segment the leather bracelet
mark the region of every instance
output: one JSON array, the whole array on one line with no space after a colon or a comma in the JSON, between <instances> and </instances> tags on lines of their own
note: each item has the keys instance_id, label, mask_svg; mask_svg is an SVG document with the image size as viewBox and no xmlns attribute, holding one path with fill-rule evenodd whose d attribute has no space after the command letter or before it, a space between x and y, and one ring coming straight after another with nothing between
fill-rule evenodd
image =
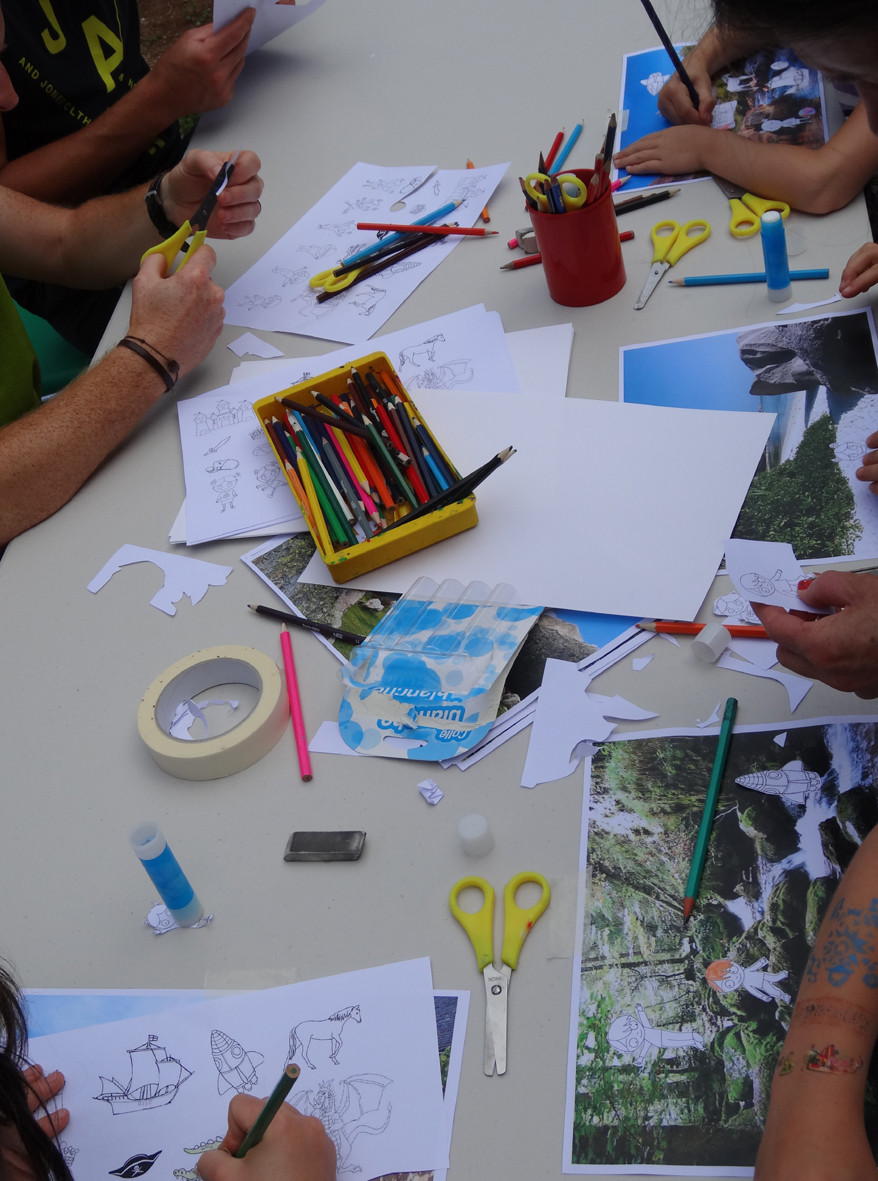
<instances>
[{"instance_id":1,"label":"leather bracelet","mask_svg":"<svg viewBox=\"0 0 878 1181\"><path fill-rule=\"evenodd\" d=\"M149 350L152 346L143 347L139 342L140 338L134 338L127 336L119 341L117 347L123 347L133 352L144 359L162 379L165 385L165 391L170 392L178 380L179 374L179 364L174 360L165 358L168 362L168 368Z\"/></svg>"},{"instance_id":2,"label":"leather bracelet","mask_svg":"<svg viewBox=\"0 0 878 1181\"><path fill-rule=\"evenodd\" d=\"M167 172L162 172L152 181L145 195L145 202L148 215L152 223L164 239L173 235L178 231L179 227L169 220L161 201L160 186Z\"/></svg>"}]
</instances>

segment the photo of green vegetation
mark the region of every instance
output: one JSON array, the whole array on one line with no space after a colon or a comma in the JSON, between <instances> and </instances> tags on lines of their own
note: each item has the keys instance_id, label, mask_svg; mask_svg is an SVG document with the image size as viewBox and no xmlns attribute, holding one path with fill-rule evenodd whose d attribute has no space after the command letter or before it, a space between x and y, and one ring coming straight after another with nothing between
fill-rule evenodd
<instances>
[{"instance_id":1,"label":"photo of green vegetation","mask_svg":"<svg viewBox=\"0 0 878 1181\"><path fill-rule=\"evenodd\" d=\"M878 752L876 721L829 721L734 731L695 911L684 924L682 901L716 747L716 734L639 736L604 744L592 761L583 821L587 829L587 870L590 880L581 935L580 990L574 1018L579 1027L569 1085L575 1087L569 1162L583 1171L609 1164L688 1168L753 1166L764 1121L773 1072L812 941L839 878L865 834L878 822L878 789L873 781ZM878 1092L872 1080L867 1098L866 1125L876 1127Z\"/></svg>"}]
</instances>

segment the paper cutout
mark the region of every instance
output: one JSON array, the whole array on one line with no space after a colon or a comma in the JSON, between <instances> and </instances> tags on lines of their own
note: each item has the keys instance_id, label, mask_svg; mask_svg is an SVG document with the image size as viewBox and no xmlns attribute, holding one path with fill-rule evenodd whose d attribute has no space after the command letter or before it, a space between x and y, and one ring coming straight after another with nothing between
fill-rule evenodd
<instances>
[{"instance_id":1,"label":"paper cutout","mask_svg":"<svg viewBox=\"0 0 878 1181\"><path fill-rule=\"evenodd\" d=\"M705 728L720 724L720 711L722 707L722 702L718 701L709 717L703 720L697 718L697 724L699 728Z\"/></svg>"},{"instance_id":2,"label":"paper cutout","mask_svg":"<svg viewBox=\"0 0 878 1181\"><path fill-rule=\"evenodd\" d=\"M733 657L725 652L716 663L716 666L749 675L775 680L787 690L790 704L790 713L794 712L814 683L793 674L774 670L766 670Z\"/></svg>"},{"instance_id":3,"label":"paper cutout","mask_svg":"<svg viewBox=\"0 0 878 1181\"><path fill-rule=\"evenodd\" d=\"M777 987L776 982L785 979L788 975L788 971L774 972L766 972L762 970L769 962L768 957L762 957L746 968L729 959L713 961L707 968L705 973L707 981L716 992L726 994L743 988L758 1000L769 1002L776 999L788 1004L791 998L788 993Z\"/></svg>"},{"instance_id":4,"label":"paper cutout","mask_svg":"<svg viewBox=\"0 0 878 1181\"><path fill-rule=\"evenodd\" d=\"M207 926L214 917L212 913L201 917L197 922L183 926L177 923L165 905L158 900L153 905L147 916L143 921L143 924L150 927L155 935L162 935L171 930L185 929L190 930L198 929Z\"/></svg>"},{"instance_id":5,"label":"paper cutout","mask_svg":"<svg viewBox=\"0 0 878 1181\"><path fill-rule=\"evenodd\" d=\"M433 779L428 779L421 782L417 785L420 793L427 803L435 806L444 798L444 794Z\"/></svg>"},{"instance_id":6,"label":"paper cutout","mask_svg":"<svg viewBox=\"0 0 878 1181\"><path fill-rule=\"evenodd\" d=\"M620 697L606 697L586 692L592 677L564 661L548 659L537 703L521 785L528 788L563 778L574 770L584 752L576 753L577 745L587 741L602 741L609 737L617 727L612 719L642 720L657 716L656 712L644 710Z\"/></svg>"},{"instance_id":7,"label":"paper cutout","mask_svg":"<svg viewBox=\"0 0 878 1181\"><path fill-rule=\"evenodd\" d=\"M791 546L786 543L730 539L726 544L726 570L739 593L750 601L806 611L813 610L798 597L797 587L805 576Z\"/></svg>"},{"instance_id":8,"label":"paper cutout","mask_svg":"<svg viewBox=\"0 0 878 1181\"><path fill-rule=\"evenodd\" d=\"M95 593L104 587L111 577L123 567L141 562L150 562L162 569L166 581L149 603L170 616L176 615L176 605L186 594L193 606L200 602L210 587L224 585L233 568L196 559L149 549L128 543L120 547L87 586L88 590Z\"/></svg>"},{"instance_id":9,"label":"paper cutout","mask_svg":"<svg viewBox=\"0 0 878 1181\"><path fill-rule=\"evenodd\" d=\"M284 357L284 352L260 338L251 332L246 332L226 346L240 358L249 355L267 359Z\"/></svg>"},{"instance_id":10,"label":"paper cutout","mask_svg":"<svg viewBox=\"0 0 878 1181\"><path fill-rule=\"evenodd\" d=\"M645 656L632 659L632 666L635 671L642 671L652 660L655 654L652 654Z\"/></svg>"},{"instance_id":11,"label":"paper cutout","mask_svg":"<svg viewBox=\"0 0 878 1181\"><path fill-rule=\"evenodd\" d=\"M839 293L837 293L829 298L809 303L799 303L791 304L777 311L777 315L795 314L810 310L814 308L830 305L842 301L844 297Z\"/></svg>"}]
</instances>

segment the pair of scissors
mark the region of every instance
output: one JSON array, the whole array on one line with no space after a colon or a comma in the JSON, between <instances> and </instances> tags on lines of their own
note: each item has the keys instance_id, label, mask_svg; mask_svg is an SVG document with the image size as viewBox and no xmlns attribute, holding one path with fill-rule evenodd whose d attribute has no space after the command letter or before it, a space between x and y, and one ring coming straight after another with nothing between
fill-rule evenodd
<instances>
[{"instance_id":1,"label":"pair of scissors","mask_svg":"<svg viewBox=\"0 0 878 1181\"><path fill-rule=\"evenodd\" d=\"M352 285L366 268L366 262L363 266L355 268L336 274L339 264L336 264L336 268L330 268L312 276L309 280L309 286L313 289L320 289L332 293L340 291Z\"/></svg>"},{"instance_id":2,"label":"pair of scissors","mask_svg":"<svg viewBox=\"0 0 878 1181\"><path fill-rule=\"evenodd\" d=\"M729 200L731 211L729 226L730 233L737 238L746 238L758 233L761 225L760 220L763 214L770 211L778 211L784 220L789 216L790 206L787 202L759 197L746 191L742 187L715 175L714 181Z\"/></svg>"},{"instance_id":3,"label":"pair of scissors","mask_svg":"<svg viewBox=\"0 0 878 1181\"><path fill-rule=\"evenodd\" d=\"M171 268L178 254L182 251L184 256L176 270L180 270L204 242L210 217L214 210L219 196L227 185L239 153L238 152L221 166L204 200L196 212L172 235L158 245L147 250L140 260L156 253L164 256L167 262L167 274L171 274ZM193 234L192 241L186 241Z\"/></svg>"},{"instance_id":4,"label":"pair of scissors","mask_svg":"<svg viewBox=\"0 0 878 1181\"><path fill-rule=\"evenodd\" d=\"M711 233L710 224L702 219L696 219L683 224L669 219L658 223L651 229L651 238L654 250L652 266L649 275L634 306L635 311L642 309L668 269L676 264L680 258L709 237Z\"/></svg>"},{"instance_id":5,"label":"pair of scissors","mask_svg":"<svg viewBox=\"0 0 878 1181\"><path fill-rule=\"evenodd\" d=\"M558 212L569 211L580 208L586 203L588 195L587 183L571 173L548 174L537 172L528 175L523 182L526 196L535 202L538 209L542 212ZM559 199L564 209L558 209L557 204Z\"/></svg>"},{"instance_id":6,"label":"pair of scissors","mask_svg":"<svg viewBox=\"0 0 878 1181\"><path fill-rule=\"evenodd\" d=\"M486 880L477 876L464 877L452 886L449 902L452 913L467 933L476 955L478 967L483 976L486 993L486 1006L484 1056L484 1074L491 1076L495 1070L499 1076L506 1072L507 1006L509 985L512 971L516 969L522 945L533 926L549 904L551 893L547 880L537 872L525 871L512 878L504 888L504 934L501 954L502 965L498 970L493 964L493 938L494 890ZM541 887L541 896L533 906L524 909L517 906L514 895L523 883L534 883ZM461 910L458 901L460 893L469 886L482 890L483 898L480 909L472 913Z\"/></svg>"}]
</instances>

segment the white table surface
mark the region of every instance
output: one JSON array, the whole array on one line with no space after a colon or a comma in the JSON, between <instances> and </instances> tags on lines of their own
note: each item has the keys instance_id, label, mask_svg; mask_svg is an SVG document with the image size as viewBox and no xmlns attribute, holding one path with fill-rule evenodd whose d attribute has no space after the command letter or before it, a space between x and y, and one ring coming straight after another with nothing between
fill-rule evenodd
<instances>
[{"instance_id":1,"label":"white table surface","mask_svg":"<svg viewBox=\"0 0 878 1181\"><path fill-rule=\"evenodd\" d=\"M252 543L229 541L200 546L196 555L236 567L227 584L170 618L148 605L162 574L144 565L124 569L96 596L85 586L122 543L168 550L167 533L184 494L176 414L169 399L61 512L12 543L0 565L2 712L0 728L5 803L0 842L5 908L0 945L25 985L36 987L197 987L235 970L256 986L272 972L294 981L429 954L436 988L472 988L473 999L451 1157L451 1178L560 1178L574 930L558 930L564 907L551 908L528 942L511 990L509 1072L504 1078L484 1078L481 1066L483 996L470 947L446 906L450 884L473 868L500 886L522 868L539 869L554 882L558 900L577 883L582 774L526 792L519 785L528 735L518 736L467 774L401 761L314 756L314 782L299 783L290 734L254 767L208 784L179 781L158 770L138 736L134 720L142 693L163 669L197 649L225 643L252 645L279 658L277 626L248 612L246 603L270 598L238 558ZM386 326L391 331L478 302L500 311L507 331L572 320L576 330L568 395L617 399L619 345L760 322L775 311L758 286L658 291L642 313L631 310L651 259L648 231L659 216L712 218L714 238L678 267L678 273L762 269L759 241L734 242L726 232L727 203L711 181L689 186L670 203L624 217L638 237L623 247L629 279L621 294L599 308L567 309L550 302L540 268L503 273L507 238L526 221L516 177L530 170L559 127L586 119L576 164L596 150L618 97L622 53L657 44L637 0L547 0L540 4L427 4L420 0L330 0L317 13L249 59L231 107L202 119L198 143L259 151L267 184L262 219L250 240L219 246L218 280L227 284L243 272L358 159L381 164L434 162L442 167L512 161L506 178L489 205L496 239L464 243L410 297ZM749 684L657 639L658 658L634 679L628 662L603 675L596 687L662 711L654 725L688 724L728 694L740 697L739 724L789 718L784 691L772 683ZM155 895L128 848L127 831L147 817L159 821L215 922L206 930L156 938L140 923ZM797 300L831 295L846 257L870 234L862 202L827 218L792 216L808 247L792 265L831 267L831 281L797 287ZM315 640L295 635L308 731L337 714L339 665ZM294 829L362 828L369 834L359 863L292 865L281 857ZM220 343L198 372L180 384L180 398L222 385L238 360L224 345L243 330L226 326ZM455 825L470 810L486 814L496 837L495 852L474 865L461 852ZM871 712L868 704L815 685L795 717ZM704 18L659 5L674 38L697 37ZM264 333L290 356L330 351L334 344ZM446 797L436 809L426 806L414 785L428 775L438 781ZM107 336L118 340L126 323L123 300ZM549 957L560 937L566 956Z\"/></svg>"}]
</instances>

